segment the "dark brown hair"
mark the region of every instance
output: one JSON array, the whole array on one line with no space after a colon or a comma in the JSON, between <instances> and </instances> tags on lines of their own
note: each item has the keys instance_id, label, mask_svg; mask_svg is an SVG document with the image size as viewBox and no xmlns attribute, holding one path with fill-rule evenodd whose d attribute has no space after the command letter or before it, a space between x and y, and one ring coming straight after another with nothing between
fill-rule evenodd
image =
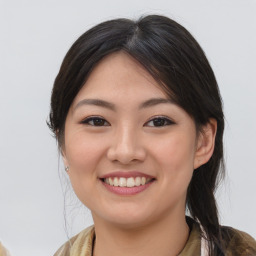
<instances>
[{"instance_id":1,"label":"dark brown hair","mask_svg":"<svg viewBox=\"0 0 256 256\"><path fill-rule=\"evenodd\" d=\"M197 129L208 123L210 118L217 119L217 131L214 151L210 160L204 165L198 168L194 173L187 192L187 208L193 218L199 222L204 230L209 243L210 255L216 255L223 251L221 235L217 209L214 193L219 180L224 171L223 164L223 141L224 119L221 98L215 76L203 51L191 34L183 27L174 21L164 16L150 15L135 21L124 19L119 19L107 21L92 28L81 36L72 46L65 57L55 81L51 99L51 109L48 125L56 136L60 147L63 145L65 121L69 109L75 97L83 86L94 67L106 56L114 52L124 51L138 61L154 78L172 99L180 106L194 119Z\"/></svg>"}]
</instances>

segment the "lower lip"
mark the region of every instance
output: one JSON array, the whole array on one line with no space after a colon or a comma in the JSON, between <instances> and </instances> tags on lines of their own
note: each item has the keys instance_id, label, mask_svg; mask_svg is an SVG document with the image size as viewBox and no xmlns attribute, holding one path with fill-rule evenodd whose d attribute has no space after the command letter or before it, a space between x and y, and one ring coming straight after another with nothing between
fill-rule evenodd
<instances>
[{"instance_id":1,"label":"lower lip","mask_svg":"<svg viewBox=\"0 0 256 256\"><path fill-rule=\"evenodd\" d=\"M102 181L101 181L104 186L111 192L120 195L125 196L134 195L144 191L145 190L150 186L151 186L154 181L152 181L144 185L137 186L129 188L130 187L124 187L112 186Z\"/></svg>"}]
</instances>

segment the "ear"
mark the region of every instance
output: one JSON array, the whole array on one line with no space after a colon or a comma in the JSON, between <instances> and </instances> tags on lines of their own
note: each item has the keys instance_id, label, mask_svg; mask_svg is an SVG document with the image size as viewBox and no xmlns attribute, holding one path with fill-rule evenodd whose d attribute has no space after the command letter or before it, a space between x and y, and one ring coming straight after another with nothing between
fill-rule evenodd
<instances>
[{"instance_id":1,"label":"ear","mask_svg":"<svg viewBox=\"0 0 256 256\"><path fill-rule=\"evenodd\" d=\"M65 149L66 148L61 148L61 152L60 150L62 157L65 168L68 166L69 166L69 164L66 156Z\"/></svg>"},{"instance_id":2,"label":"ear","mask_svg":"<svg viewBox=\"0 0 256 256\"><path fill-rule=\"evenodd\" d=\"M214 151L215 144L215 140L217 129L217 122L215 119L211 118L208 123L204 126L202 128L199 135L198 134L197 145L194 161L194 169L196 169L208 162L212 155Z\"/></svg>"},{"instance_id":3,"label":"ear","mask_svg":"<svg viewBox=\"0 0 256 256\"><path fill-rule=\"evenodd\" d=\"M63 162L65 167L69 166L66 156L62 154L62 156Z\"/></svg>"}]
</instances>

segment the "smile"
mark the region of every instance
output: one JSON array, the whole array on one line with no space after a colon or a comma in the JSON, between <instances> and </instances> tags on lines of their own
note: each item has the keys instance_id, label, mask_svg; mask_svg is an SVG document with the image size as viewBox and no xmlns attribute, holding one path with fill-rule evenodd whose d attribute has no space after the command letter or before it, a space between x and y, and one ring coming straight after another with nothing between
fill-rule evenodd
<instances>
[{"instance_id":1,"label":"smile","mask_svg":"<svg viewBox=\"0 0 256 256\"><path fill-rule=\"evenodd\" d=\"M105 178L104 177L103 182L111 186L118 187L125 187L129 188L143 186L153 180L151 179L153 178L139 177L131 177L127 178L123 177L108 177L110 178Z\"/></svg>"}]
</instances>

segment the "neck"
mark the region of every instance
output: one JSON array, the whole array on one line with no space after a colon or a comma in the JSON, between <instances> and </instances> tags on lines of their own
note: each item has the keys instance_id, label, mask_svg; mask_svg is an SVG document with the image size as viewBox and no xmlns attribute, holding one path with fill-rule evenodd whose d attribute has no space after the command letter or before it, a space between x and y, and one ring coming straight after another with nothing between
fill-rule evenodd
<instances>
[{"instance_id":1,"label":"neck","mask_svg":"<svg viewBox=\"0 0 256 256\"><path fill-rule=\"evenodd\" d=\"M125 228L102 221L100 221L94 217L96 237L93 256L97 256L132 256L156 256L154 255L162 256L176 256L181 252L185 245L189 235L189 229L184 215L181 217L173 216L168 216L168 218L146 225L134 228Z\"/></svg>"}]
</instances>

